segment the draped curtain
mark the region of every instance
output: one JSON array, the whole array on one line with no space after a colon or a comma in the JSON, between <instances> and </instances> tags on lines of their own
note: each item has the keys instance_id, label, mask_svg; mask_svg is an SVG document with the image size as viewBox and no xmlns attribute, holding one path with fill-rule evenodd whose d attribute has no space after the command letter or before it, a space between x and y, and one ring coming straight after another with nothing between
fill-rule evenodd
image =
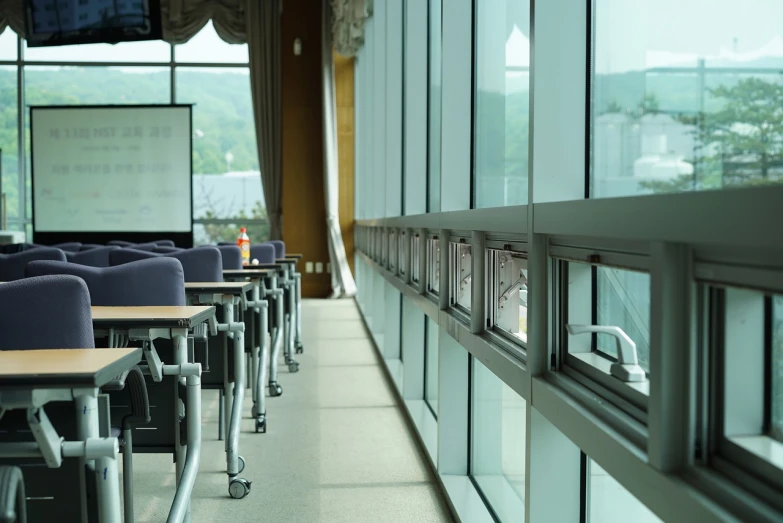
<instances>
[{"instance_id":1,"label":"draped curtain","mask_svg":"<svg viewBox=\"0 0 783 523\"><path fill-rule=\"evenodd\" d=\"M332 50L332 34L330 30L332 12L327 0L322 0L322 77L324 141L324 168L328 242L331 267L332 291L332 299L344 296L350 297L356 294L356 285L350 270L344 245L339 220L339 176L336 110L336 100L334 78L334 66Z\"/></svg>"}]
</instances>

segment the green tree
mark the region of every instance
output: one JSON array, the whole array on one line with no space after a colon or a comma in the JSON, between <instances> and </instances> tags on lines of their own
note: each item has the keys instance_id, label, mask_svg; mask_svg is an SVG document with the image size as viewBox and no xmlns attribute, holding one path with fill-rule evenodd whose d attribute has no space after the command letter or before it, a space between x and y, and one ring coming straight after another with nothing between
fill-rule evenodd
<instances>
[{"instance_id":1,"label":"green tree","mask_svg":"<svg viewBox=\"0 0 783 523\"><path fill-rule=\"evenodd\" d=\"M239 230L242 226L247 228L247 233L252 243L261 243L270 239L269 223L266 211L261 201L256 201L249 217L244 209L240 210L236 218L236 224L209 224L205 225L205 230L207 237L207 244L215 244L219 242L232 242L236 240L239 234ZM200 218L205 219L216 219L217 217L213 210L209 210ZM257 221L259 220L264 223L244 223L249 220Z\"/></svg>"},{"instance_id":2,"label":"green tree","mask_svg":"<svg viewBox=\"0 0 783 523\"><path fill-rule=\"evenodd\" d=\"M647 182L642 185L657 192L673 192L695 189L706 189L733 186L761 185L779 182L783 179L783 81L769 81L756 77L750 77L729 85L723 85L706 89L711 97L720 106L715 111L703 114L681 116L679 120L683 123L695 126L696 145L692 161L695 167L693 176L682 176L674 180L665 182Z\"/></svg>"}]
</instances>

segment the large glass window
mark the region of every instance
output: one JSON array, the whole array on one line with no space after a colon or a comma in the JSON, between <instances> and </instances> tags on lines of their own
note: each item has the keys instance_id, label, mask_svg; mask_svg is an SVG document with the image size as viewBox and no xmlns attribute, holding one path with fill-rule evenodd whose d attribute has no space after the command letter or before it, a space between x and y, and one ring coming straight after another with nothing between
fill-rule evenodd
<instances>
[{"instance_id":1,"label":"large glass window","mask_svg":"<svg viewBox=\"0 0 783 523\"><path fill-rule=\"evenodd\" d=\"M442 46L442 0L429 0L429 98L428 109L429 113L428 126L428 150L429 154L428 167L428 212L440 212L441 128L441 68Z\"/></svg>"},{"instance_id":2,"label":"large glass window","mask_svg":"<svg viewBox=\"0 0 783 523\"><path fill-rule=\"evenodd\" d=\"M471 290L472 278L471 274L472 268L472 249L471 245L464 243L450 243L450 250L451 271L449 275L451 282L451 303L466 311L471 311Z\"/></svg>"},{"instance_id":3,"label":"large glass window","mask_svg":"<svg viewBox=\"0 0 783 523\"><path fill-rule=\"evenodd\" d=\"M591 196L605 197L712 189L783 182L783 108L779 101L783 95L783 78L780 74L781 34L778 22L783 16L783 3L760 0L751 0L743 4L743 10L754 13L752 17L737 17L730 0L642 0L634 3L621 0L597 0L595 4L593 64Z\"/></svg>"},{"instance_id":4,"label":"large glass window","mask_svg":"<svg viewBox=\"0 0 783 523\"><path fill-rule=\"evenodd\" d=\"M588 523L624 523L628 522L641 523L656 523L661 521L658 517L636 498L594 461L588 458L587 465L589 484L588 513Z\"/></svg>"},{"instance_id":5,"label":"large glass window","mask_svg":"<svg viewBox=\"0 0 783 523\"><path fill-rule=\"evenodd\" d=\"M217 63L240 64L248 63L249 57L247 45L236 45L227 43L217 34L210 20L199 33L186 43L175 46L175 60L179 62L202 63Z\"/></svg>"},{"instance_id":6,"label":"large glass window","mask_svg":"<svg viewBox=\"0 0 783 523\"><path fill-rule=\"evenodd\" d=\"M425 352L426 356L425 365L425 400L436 417L438 413L438 332L438 324L430 318L426 319L426 343Z\"/></svg>"},{"instance_id":7,"label":"large glass window","mask_svg":"<svg viewBox=\"0 0 783 523\"><path fill-rule=\"evenodd\" d=\"M0 35L0 60L16 60L17 56L17 36L10 28L6 28Z\"/></svg>"},{"instance_id":8,"label":"large glass window","mask_svg":"<svg viewBox=\"0 0 783 523\"><path fill-rule=\"evenodd\" d=\"M523 253L506 250L489 249L487 256L487 281L489 285L488 311L491 325L495 330L505 335L509 333L514 341L527 342L527 303L528 279L527 258Z\"/></svg>"},{"instance_id":9,"label":"large glass window","mask_svg":"<svg viewBox=\"0 0 783 523\"><path fill-rule=\"evenodd\" d=\"M471 475L497 517L503 523L524 521L525 463L526 441L526 401L474 357L471 404L472 436Z\"/></svg>"},{"instance_id":10,"label":"large glass window","mask_svg":"<svg viewBox=\"0 0 783 523\"><path fill-rule=\"evenodd\" d=\"M0 66L0 155L2 155L2 163L0 167L2 171L2 192L5 196L6 206L5 211L9 221L18 220L20 214L19 203L18 172L19 168L18 157L18 136L17 73L16 67ZM4 34L11 32L7 30Z\"/></svg>"},{"instance_id":11,"label":"large glass window","mask_svg":"<svg viewBox=\"0 0 783 523\"><path fill-rule=\"evenodd\" d=\"M526 204L528 199L529 79L530 51L529 19L530 7L528 0L479 0L476 9L476 54L475 65L476 83L474 125L475 143L474 185L475 189L475 208Z\"/></svg>"},{"instance_id":12,"label":"large glass window","mask_svg":"<svg viewBox=\"0 0 783 523\"><path fill-rule=\"evenodd\" d=\"M25 61L64 62L142 62L146 63L153 62L165 63L171 61L171 46L163 41L152 41L124 42L116 45L108 44L90 44L48 47L27 47L25 42Z\"/></svg>"},{"instance_id":13,"label":"large glass window","mask_svg":"<svg viewBox=\"0 0 783 523\"><path fill-rule=\"evenodd\" d=\"M269 232L261 182L248 70L244 68L191 68L179 67L176 71L176 103L193 103L193 168L194 218L208 220L234 218L236 223L213 223L194 230L194 240L198 243L210 243L235 240L238 226L247 226L249 236L253 242L268 240Z\"/></svg>"}]
</instances>

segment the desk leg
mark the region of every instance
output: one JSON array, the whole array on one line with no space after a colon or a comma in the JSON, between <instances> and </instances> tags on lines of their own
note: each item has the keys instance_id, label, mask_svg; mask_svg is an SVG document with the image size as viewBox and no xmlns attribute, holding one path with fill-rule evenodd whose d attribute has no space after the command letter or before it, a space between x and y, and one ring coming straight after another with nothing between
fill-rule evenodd
<instances>
[{"instance_id":1,"label":"desk leg","mask_svg":"<svg viewBox=\"0 0 783 523\"><path fill-rule=\"evenodd\" d=\"M114 458L102 458L86 461L87 472L95 475L95 481L100 522L114 522L119 523L121 519L120 504L120 492L117 462L118 455L116 452ZM77 438L82 441L86 441L91 438L100 438L98 403L97 399L98 389L88 389L84 390L74 391L74 399L76 411L77 425Z\"/></svg>"},{"instance_id":2,"label":"desk leg","mask_svg":"<svg viewBox=\"0 0 783 523\"><path fill-rule=\"evenodd\" d=\"M293 274L296 290L295 296L296 310L295 349L295 353L303 353L302 334L302 316L301 312L302 308L302 275L295 271Z\"/></svg>"},{"instance_id":3,"label":"desk leg","mask_svg":"<svg viewBox=\"0 0 783 523\"><path fill-rule=\"evenodd\" d=\"M239 443L245 390L244 323L231 323L233 334L234 372L233 401L230 412L230 420L228 427L226 440L227 446L227 472L229 480L229 492L231 497L239 499L244 497L250 492L250 482L242 478L237 477L245 467L244 459L239 455ZM234 306L232 301L224 305L227 318L233 318ZM229 413L228 408L225 414Z\"/></svg>"},{"instance_id":4,"label":"desk leg","mask_svg":"<svg viewBox=\"0 0 783 523\"><path fill-rule=\"evenodd\" d=\"M267 334L268 326L268 301L260 301L259 312L258 316L261 320L255 325L259 332L260 343L260 347L254 347L253 356L253 381L254 403L255 431L263 433L266 433L266 406L264 385L267 377L269 360L269 346Z\"/></svg>"},{"instance_id":5,"label":"desk leg","mask_svg":"<svg viewBox=\"0 0 783 523\"><path fill-rule=\"evenodd\" d=\"M296 316L296 306L295 302L296 292L295 284L294 280L289 278L287 282L286 293L288 298L286 303L287 307L285 326L285 360L290 372L298 372L299 368L299 364L296 360L294 354L294 344Z\"/></svg>"},{"instance_id":6,"label":"desk leg","mask_svg":"<svg viewBox=\"0 0 783 523\"><path fill-rule=\"evenodd\" d=\"M282 293L275 294L275 326L272 344L272 350L269 361L269 390L271 397L280 396L283 391L281 386L277 383L278 375L278 368L280 351L283 343L284 333L284 306ZM271 289L277 289L277 278L272 278Z\"/></svg>"},{"instance_id":7,"label":"desk leg","mask_svg":"<svg viewBox=\"0 0 783 523\"><path fill-rule=\"evenodd\" d=\"M184 403L187 398L178 398L176 405L176 410L177 414L175 430L175 436L176 442L175 446L176 476L178 490L182 487L181 482L188 452L188 442L181 441L181 425L183 417L188 420L194 414L189 410L183 412ZM174 360L176 365L180 365L188 363L188 343L187 338L180 336L173 337L174 351ZM183 521L189 521L190 513L189 502L184 510L185 510ZM183 384L187 384L185 376L176 377L178 387Z\"/></svg>"},{"instance_id":8,"label":"desk leg","mask_svg":"<svg viewBox=\"0 0 783 523\"><path fill-rule=\"evenodd\" d=\"M190 500L199 467L201 440L201 385L199 376L187 376L186 381L187 419L187 453L183 460L183 465L176 494L172 504L167 523L189 522L190 518Z\"/></svg>"}]
</instances>

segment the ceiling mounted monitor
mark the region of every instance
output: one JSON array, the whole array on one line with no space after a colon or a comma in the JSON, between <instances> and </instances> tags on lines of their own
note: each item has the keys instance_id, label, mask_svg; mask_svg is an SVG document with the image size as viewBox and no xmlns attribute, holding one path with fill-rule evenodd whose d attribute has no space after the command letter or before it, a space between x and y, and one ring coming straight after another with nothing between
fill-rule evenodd
<instances>
[{"instance_id":1,"label":"ceiling mounted monitor","mask_svg":"<svg viewBox=\"0 0 783 523\"><path fill-rule=\"evenodd\" d=\"M160 0L25 0L26 38L28 47L38 47L96 43L117 43L127 41L154 40L162 39Z\"/></svg>"}]
</instances>

